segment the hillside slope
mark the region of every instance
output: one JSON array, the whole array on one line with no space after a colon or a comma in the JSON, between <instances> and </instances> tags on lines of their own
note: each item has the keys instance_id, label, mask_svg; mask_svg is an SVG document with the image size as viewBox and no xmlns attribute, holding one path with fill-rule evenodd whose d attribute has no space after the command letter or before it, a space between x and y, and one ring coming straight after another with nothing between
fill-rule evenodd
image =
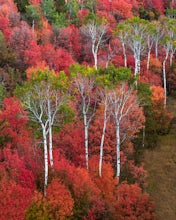
<instances>
[{"instance_id":1,"label":"hillside slope","mask_svg":"<svg viewBox=\"0 0 176 220\"><path fill-rule=\"evenodd\" d=\"M168 99L168 107L175 116L173 120L170 132L168 135L162 136L159 137L158 147L153 150L147 150L144 154L144 158L145 168L148 172L148 191L153 199L154 199L156 204L157 220L164 220L166 219L171 220L176 220L176 98L170 97Z\"/></svg>"}]
</instances>

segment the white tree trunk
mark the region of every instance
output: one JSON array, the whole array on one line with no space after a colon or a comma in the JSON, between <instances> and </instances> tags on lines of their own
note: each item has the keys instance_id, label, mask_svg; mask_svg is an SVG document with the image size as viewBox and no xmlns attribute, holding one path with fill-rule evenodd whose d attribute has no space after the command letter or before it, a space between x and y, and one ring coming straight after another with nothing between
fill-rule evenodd
<instances>
[{"instance_id":1,"label":"white tree trunk","mask_svg":"<svg viewBox=\"0 0 176 220\"><path fill-rule=\"evenodd\" d=\"M52 137L52 127L50 123L49 124L49 154L50 162L50 166L53 167L54 163L53 156L53 152Z\"/></svg>"},{"instance_id":2,"label":"white tree trunk","mask_svg":"<svg viewBox=\"0 0 176 220\"><path fill-rule=\"evenodd\" d=\"M98 60L97 53L94 51L92 51L94 59L94 66L97 71L98 65Z\"/></svg>"},{"instance_id":3,"label":"white tree trunk","mask_svg":"<svg viewBox=\"0 0 176 220\"><path fill-rule=\"evenodd\" d=\"M103 128L100 147L100 152L99 167L99 175L101 178L102 174L102 165L103 155L103 151L104 141L106 128L107 120L107 98L106 96L105 106L104 113L104 117Z\"/></svg>"},{"instance_id":4,"label":"white tree trunk","mask_svg":"<svg viewBox=\"0 0 176 220\"><path fill-rule=\"evenodd\" d=\"M158 60L158 41L155 41L155 56Z\"/></svg>"},{"instance_id":5,"label":"white tree trunk","mask_svg":"<svg viewBox=\"0 0 176 220\"><path fill-rule=\"evenodd\" d=\"M89 169L88 156L89 158L88 151L88 130L87 117L86 113L83 113L84 121L84 129L85 143L85 155L86 165L86 169Z\"/></svg>"},{"instance_id":6,"label":"white tree trunk","mask_svg":"<svg viewBox=\"0 0 176 220\"><path fill-rule=\"evenodd\" d=\"M48 181L48 156L47 141L47 137L46 139L47 134L45 126L43 124L41 125L42 127L43 137L44 153L44 195L46 198L46 189Z\"/></svg>"},{"instance_id":7,"label":"white tree trunk","mask_svg":"<svg viewBox=\"0 0 176 220\"><path fill-rule=\"evenodd\" d=\"M53 167L53 153L52 138L52 124L51 120L52 122L51 113L51 109L50 100L48 97L47 103L48 101L47 105L48 103L48 113L49 125L49 129L48 127L49 131L49 154L50 162L50 166Z\"/></svg>"},{"instance_id":8,"label":"white tree trunk","mask_svg":"<svg viewBox=\"0 0 176 220\"><path fill-rule=\"evenodd\" d=\"M33 19L32 24L32 30L34 34L34 32L35 28L34 30L35 26L35 21Z\"/></svg>"},{"instance_id":9,"label":"white tree trunk","mask_svg":"<svg viewBox=\"0 0 176 220\"><path fill-rule=\"evenodd\" d=\"M173 57L174 53L172 51L170 54L170 68L172 65L173 61Z\"/></svg>"},{"instance_id":10,"label":"white tree trunk","mask_svg":"<svg viewBox=\"0 0 176 220\"><path fill-rule=\"evenodd\" d=\"M120 164L121 166L120 161L120 126L119 122L116 122L116 150L117 164L116 177L119 177L120 175Z\"/></svg>"},{"instance_id":11,"label":"white tree trunk","mask_svg":"<svg viewBox=\"0 0 176 220\"><path fill-rule=\"evenodd\" d=\"M138 58L138 56L133 57L135 58L135 69L134 76L138 76L136 75L140 73L140 58Z\"/></svg>"},{"instance_id":12,"label":"white tree trunk","mask_svg":"<svg viewBox=\"0 0 176 220\"><path fill-rule=\"evenodd\" d=\"M163 62L163 78L164 92L164 107L166 107L167 97L167 92L166 77L166 68L167 54Z\"/></svg>"},{"instance_id":13,"label":"white tree trunk","mask_svg":"<svg viewBox=\"0 0 176 220\"><path fill-rule=\"evenodd\" d=\"M125 45L123 41L122 43L123 54L124 60L124 66L127 67L127 59Z\"/></svg>"},{"instance_id":14,"label":"white tree trunk","mask_svg":"<svg viewBox=\"0 0 176 220\"><path fill-rule=\"evenodd\" d=\"M149 70L150 64L150 59L151 49L148 50L147 63L147 70Z\"/></svg>"}]
</instances>

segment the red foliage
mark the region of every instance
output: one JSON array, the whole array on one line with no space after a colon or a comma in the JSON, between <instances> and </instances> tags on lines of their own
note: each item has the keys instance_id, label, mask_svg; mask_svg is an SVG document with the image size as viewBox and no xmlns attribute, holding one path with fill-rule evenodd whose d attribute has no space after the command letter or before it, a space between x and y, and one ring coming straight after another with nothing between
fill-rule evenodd
<instances>
[{"instance_id":1,"label":"red foliage","mask_svg":"<svg viewBox=\"0 0 176 220\"><path fill-rule=\"evenodd\" d=\"M162 80L160 76L160 75L155 74L149 70L148 71L146 70L147 71L142 71L140 78L140 81L143 82L150 83L152 85L157 86L161 86L162 84Z\"/></svg>"},{"instance_id":2,"label":"red foliage","mask_svg":"<svg viewBox=\"0 0 176 220\"><path fill-rule=\"evenodd\" d=\"M4 121L5 125L1 131L0 131L2 136L6 136L10 138L10 140L5 142L5 146L16 148L21 148L19 147L26 148L30 146L30 137L29 133L27 129L27 124L28 120L27 115L22 108L18 100L12 97L10 98L5 98L3 102L3 106L1 111L0 112L0 121Z\"/></svg>"},{"instance_id":3,"label":"red foliage","mask_svg":"<svg viewBox=\"0 0 176 220\"><path fill-rule=\"evenodd\" d=\"M162 86L162 80L161 76L162 72L162 63L157 59L152 56L151 55L150 61L150 65L149 70L146 69L147 61L148 60L144 60L141 64L141 70L140 81L150 83L152 85L158 86Z\"/></svg>"},{"instance_id":4,"label":"red foliage","mask_svg":"<svg viewBox=\"0 0 176 220\"><path fill-rule=\"evenodd\" d=\"M10 45L15 51L19 56L20 61L24 61L25 55L25 51L31 49L31 45L35 38L34 34L31 29L27 24L26 22L21 22L20 26L15 27L12 32L12 35L10 41Z\"/></svg>"},{"instance_id":5,"label":"red foliage","mask_svg":"<svg viewBox=\"0 0 176 220\"><path fill-rule=\"evenodd\" d=\"M146 193L142 193L141 189L137 184L129 185L127 183L123 183L118 187L117 192L118 196L117 201L117 209L119 213L118 215L118 219L121 220L134 220L138 219L155 220L156 218L154 207L154 203L149 199L149 195Z\"/></svg>"},{"instance_id":6,"label":"red foliage","mask_svg":"<svg viewBox=\"0 0 176 220\"><path fill-rule=\"evenodd\" d=\"M117 0L112 1L106 0L98 0L97 5L98 12L99 11L104 11L108 13L109 14L111 13L117 21L128 18L132 17L132 5L128 3L126 2L128 1L119 0L121 1ZM99 12L98 13L99 15Z\"/></svg>"},{"instance_id":7,"label":"red foliage","mask_svg":"<svg viewBox=\"0 0 176 220\"><path fill-rule=\"evenodd\" d=\"M112 1L112 8L115 18L119 20L120 19L124 19L131 18L133 14L132 13L132 5L131 5L126 2L122 0L114 0L116 1Z\"/></svg>"},{"instance_id":8,"label":"red foliage","mask_svg":"<svg viewBox=\"0 0 176 220\"><path fill-rule=\"evenodd\" d=\"M106 10L101 10L97 11L97 13L98 17L102 19L102 20L106 20L108 23L109 25L110 23L111 28L115 28L117 24L117 23L112 13L110 13Z\"/></svg>"},{"instance_id":9,"label":"red foliage","mask_svg":"<svg viewBox=\"0 0 176 220\"><path fill-rule=\"evenodd\" d=\"M112 124L108 123L105 135L104 148L104 155L103 160L106 162L110 162L115 164L116 158L116 153L115 148L116 142L114 126ZM102 128L103 124L102 125L103 116L101 115L102 116L97 116L97 117L90 127L90 133L89 137L90 143L90 150L91 154L95 155L99 155L100 149L100 145L102 132ZM95 135L96 133L96 137Z\"/></svg>"},{"instance_id":10,"label":"red foliage","mask_svg":"<svg viewBox=\"0 0 176 220\"><path fill-rule=\"evenodd\" d=\"M36 30L37 37L37 41L40 42L41 45L46 45L51 43L53 38L53 33L52 28L48 22L43 19L42 21L43 27L44 28Z\"/></svg>"},{"instance_id":11,"label":"red foliage","mask_svg":"<svg viewBox=\"0 0 176 220\"><path fill-rule=\"evenodd\" d=\"M36 6L40 5L42 0L29 0L29 4L32 5Z\"/></svg>"},{"instance_id":12,"label":"red foliage","mask_svg":"<svg viewBox=\"0 0 176 220\"><path fill-rule=\"evenodd\" d=\"M83 10L79 10L78 13L78 17L81 22L84 23L85 19L85 17L89 14L89 10L87 9L81 9Z\"/></svg>"},{"instance_id":13,"label":"red foliage","mask_svg":"<svg viewBox=\"0 0 176 220\"><path fill-rule=\"evenodd\" d=\"M74 62L72 58L68 52L64 49L62 48L60 48L56 50L53 58L53 62L54 70L57 72L63 71L68 74L69 72L69 66Z\"/></svg>"},{"instance_id":14,"label":"red foliage","mask_svg":"<svg viewBox=\"0 0 176 220\"><path fill-rule=\"evenodd\" d=\"M114 171L110 163L103 163L103 165L102 170L103 170L101 179L98 175L98 165L95 159L95 162L94 159L91 159L90 162L90 173L99 190L100 190L100 194L105 204L106 209L113 215L115 216L117 211L116 208L116 190L117 180L118 179L114 178Z\"/></svg>"},{"instance_id":15,"label":"red foliage","mask_svg":"<svg viewBox=\"0 0 176 220\"><path fill-rule=\"evenodd\" d=\"M0 0L0 5L4 6L0 9L2 10L3 7L7 7L9 10L10 11L17 12L17 7L13 0Z\"/></svg>"},{"instance_id":16,"label":"red foliage","mask_svg":"<svg viewBox=\"0 0 176 220\"><path fill-rule=\"evenodd\" d=\"M52 213L54 214L54 218L57 219L63 218L64 219L67 217L72 215L72 213L74 202L68 189L62 184L60 180L56 179L52 179L54 180L48 185L47 192L47 201L49 204L50 208L49 208Z\"/></svg>"},{"instance_id":17,"label":"red foliage","mask_svg":"<svg viewBox=\"0 0 176 220\"><path fill-rule=\"evenodd\" d=\"M16 183L12 180L1 179L0 184L0 219L3 220L24 220L25 215L25 211L30 203L31 198L32 194L31 195L31 190L27 188L24 188L20 185Z\"/></svg>"},{"instance_id":18,"label":"red foliage","mask_svg":"<svg viewBox=\"0 0 176 220\"><path fill-rule=\"evenodd\" d=\"M139 8L139 0L126 0L124 1L132 6L132 9L133 13L137 13Z\"/></svg>"},{"instance_id":19,"label":"red foliage","mask_svg":"<svg viewBox=\"0 0 176 220\"><path fill-rule=\"evenodd\" d=\"M55 168L58 174L57 175L61 179L63 184L67 186L70 190L75 203L75 208L73 214L74 219L82 218L88 214L92 216L96 216L103 215L104 205L104 204L100 196L100 192L96 185L91 178L91 177L86 169L78 167L77 168L72 164L69 163L65 158L60 155L58 150L55 150L54 154ZM88 218L83 218L86 219Z\"/></svg>"},{"instance_id":20,"label":"red foliage","mask_svg":"<svg viewBox=\"0 0 176 220\"><path fill-rule=\"evenodd\" d=\"M30 47L26 49L25 52L25 63L31 66L36 66L37 64L37 63L41 62L42 58L40 45L39 47L36 42L37 41L31 41L29 46Z\"/></svg>"},{"instance_id":21,"label":"red foliage","mask_svg":"<svg viewBox=\"0 0 176 220\"><path fill-rule=\"evenodd\" d=\"M145 187L146 189L147 183L146 179L147 177L147 172L144 168L144 164L139 165L141 166L134 165L134 161L130 160L132 161L127 162L129 163L129 166L131 173L132 174L135 181L140 187L144 189Z\"/></svg>"},{"instance_id":22,"label":"red foliage","mask_svg":"<svg viewBox=\"0 0 176 220\"><path fill-rule=\"evenodd\" d=\"M11 29L13 26L14 22L16 22L16 26L19 22L19 16L17 12L17 8L15 4L14 5L14 1L10 0L0 0L0 6L1 4L0 11L0 29L3 33L7 42L8 42L11 36Z\"/></svg>"},{"instance_id":23,"label":"red foliage","mask_svg":"<svg viewBox=\"0 0 176 220\"><path fill-rule=\"evenodd\" d=\"M80 45L81 40L80 36L79 29L73 25L70 25L70 26L60 29L58 37L57 36L58 45L63 48L66 49L74 60L78 60L80 56L81 50L81 43Z\"/></svg>"},{"instance_id":24,"label":"red foliage","mask_svg":"<svg viewBox=\"0 0 176 220\"><path fill-rule=\"evenodd\" d=\"M34 177L32 171L28 170L26 167L26 165L23 159L23 157L19 157L17 150L13 150L13 151L7 148L4 148L0 153L0 158L2 162L1 163L1 164L4 168L6 172L6 176L7 174L9 178L15 180L16 182L17 183L23 187L30 189L32 191L33 191L35 187L34 182Z\"/></svg>"},{"instance_id":25,"label":"red foliage","mask_svg":"<svg viewBox=\"0 0 176 220\"><path fill-rule=\"evenodd\" d=\"M9 28L9 20L8 19L4 17L0 17L0 29L4 35L4 36L6 40L6 42L8 42L11 36L11 32Z\"/></svg>"},{"instance_id":26,"label":"red foliage","mask_svg":"<svg viewBox=\"0 0 176 220\"><path fill-rule=\"evenodd\" d=\"M164 4L165 4L163 0L145 0L144 3L144 7L147 9L151 9L152 8L157 10L161 12L162 13L164 13L165 7L164 9Z\"/></svg>"},{"instance_id":27,"label":"red foliage","mask_svg":"<svg viewBox=\"0 0 176 220\"><path fill-rule=\"evenodd\" d=\"M84 137L83 126L81 122L77 122L79 123L72 123L68 125L65 126L60 133L54 136L53 139L54 146L60 149L60 151L65 158L70 161L76 166L86 167L85 166L85 156L84 141Z\"/></svg>"},{"instance_id":28,"label":"red foliage","mask_svg":"<svg viewBox=\"0 0 176 220\"><path fill-rule=\"evenodd\" d=\"M57 72L64 70L67 74L69 66L73 63L73 61L71 57L68 52L64 49L60 48L56 50L55 50L53 45L49 44L42 46L41 49L42 54L42 58L46 63L49 67L50 69L54 69Z\"/></svg>"}]
</instances>

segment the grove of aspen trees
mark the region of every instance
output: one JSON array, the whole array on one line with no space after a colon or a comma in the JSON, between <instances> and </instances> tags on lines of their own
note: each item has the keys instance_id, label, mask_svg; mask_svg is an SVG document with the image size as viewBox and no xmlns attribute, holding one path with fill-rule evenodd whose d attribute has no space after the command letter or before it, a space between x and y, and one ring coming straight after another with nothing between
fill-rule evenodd
<instances>
[{"instance_id":1,"label":"grove of aspen trees","mask_svg":"<svg viewBox=\"0 0 176 220\"><path fill-rule=\"evenodd\" d=\"M147 179L148 174L144 167L142 159L143 151L156 148L159 136L168 134L173 114L167 109L167 97L176 90L176 64L175 60L176 44L176 0L162 0L0 0L0 220L153 220L157 219L155 207L155 202L146 190L148 184Z\"/></svg>"}]
</instances>

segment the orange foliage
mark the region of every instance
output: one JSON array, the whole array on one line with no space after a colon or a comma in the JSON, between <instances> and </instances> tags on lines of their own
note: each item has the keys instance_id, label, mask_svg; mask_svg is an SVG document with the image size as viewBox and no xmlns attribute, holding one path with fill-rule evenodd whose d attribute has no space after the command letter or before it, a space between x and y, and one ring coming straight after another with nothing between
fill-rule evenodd
<instances>
[{"instance_id":1,"label":"orange foliage","mask_svg":"<svg viewBox=\"0 0 176 220\"><path fill-rule=\"evenodd\" d=\"M27 79L31 79L31 78L33 74L37 74L38 70L49 70L49 68L46 63L47 62L43 61L41 62L36 62L36 65L28 68L26 71Z\"/></svg>"},{"instance_id":2,"label":"orange foliage","mask_svg":"<svg viewBox=\"0 0 176 220\"><path fill-rule=\"evenodd\" d=\"M4 5L4 4L8 6L9 7L11 11L13 11L17 12L17 7L13 0L0 0L0 5Z\"/></svg>"},{"instance_id":3,"label":"orange foliage","mask_svg":"<svg viewBox=\"0 0 176 220\"><path fill-rule=\"evenodd\" d=\"M164 89L162 87L158 86L151 86L152 96L152 101L156 103L163 103L164 101Z\"/></svg>"},{"instance_id":4,"label":"orange foliage","mask_svg":"<svg viewBox=\"0 0 176 220\"><path fill-rule=\"evenodd\" d=\"M158 133L163 134L164 134L168 133L171 120L173 118L173 114L168 111L167 108L164 108L164 89L162 87L158 86L151 86L152 96L152 101L154 102L153 109L156 114L157 126Z\"/></svg>"},{"instance_id":5,"label":"orange foliage","mask_svg":"<svg viewBox=\"0 0 176 220\"><path fill-rule=\"evenodd\" d=\"M151 57L150 62L150 71L155 74L162 74L162 64L157 58Z\"/></svg>"}]
</instances>

